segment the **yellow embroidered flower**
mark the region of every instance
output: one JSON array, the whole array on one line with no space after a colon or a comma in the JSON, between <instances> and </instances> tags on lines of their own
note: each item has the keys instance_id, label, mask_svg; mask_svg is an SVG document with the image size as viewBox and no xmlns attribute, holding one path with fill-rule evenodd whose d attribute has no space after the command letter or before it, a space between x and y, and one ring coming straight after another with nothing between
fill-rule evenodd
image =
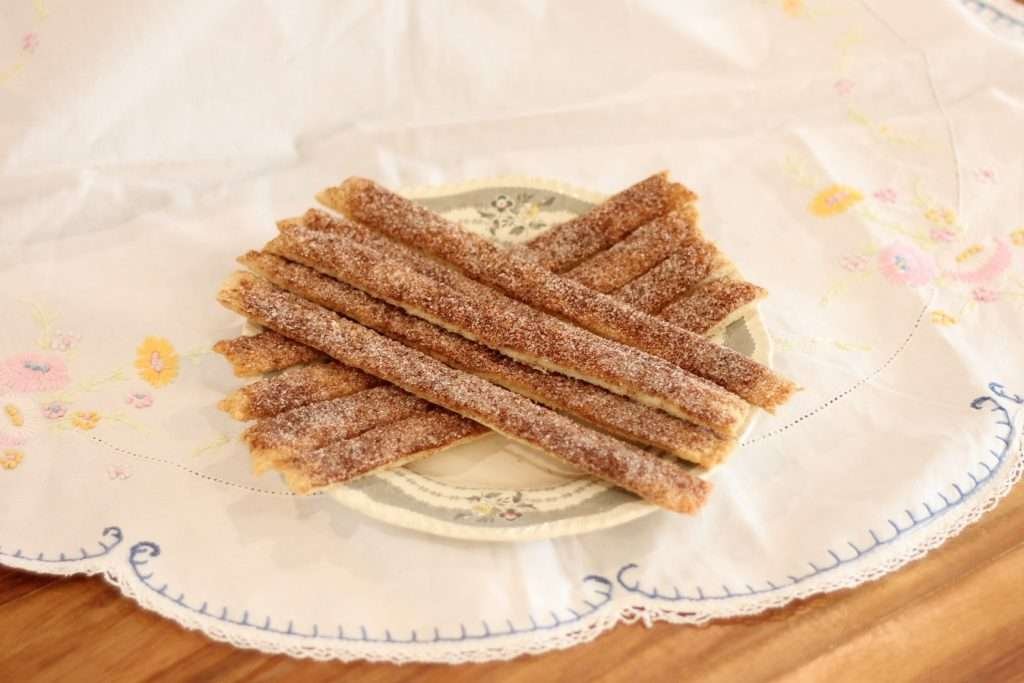
<instances>
[{"instance_id":1,"label":"yellow embroidered flower","mask_svg":"<svg viewBox=\"0 0 1024 683\"><path fill-rule=\"evenodd\" d=\"M804 4L804 0L782 0L782 10L791 16L798 16L802 14L805 8Z\"/></svg>"},{"instance_id":2,"label":"yellow embroidered flower","mask_svg":"<svg viewBox=\"0 0 1024 683\"><path fill-rule=\"evenodd\" d=\"M932 207L923 212L926 219L936 224L943 225L955 225L957 218L955 212L947 208L936 208Z\"/></svg>"},{"instance_id":3,"label":"yellow embroidered flower","mask_svg":"<svg viewBox=\"0 0 1024 683\"><path fill-rule=\"evenodd\" d=\"M4 407L4 411L13 427L22 427L24 424L24 417L20 409L15 404L8 404Z\"/></svg>"},{"instance_id":4,"label":"yellow embroidered flower","mask_svg":"<svg viewBox=\"0 0 1024 683\"><path fill-rule=\"evenodd\" d=\"M24 455L22 451L14 449L10 449L3 451L2 457L0 457L0 467L6 470L12 470L18 467L24 459Z\"/></svg>"},{"instance_id":5,"label":"yellow embroidered flower","mask_svg":"<svg viewBox=\"0 0 1024 683\"><path fill-rule=\"evenodd\" d=\"M1024 247L1024 228L1017 230L1010 235L1011 240L1014 245Z\"/></svg>"},{"instance_id":6,"label":"yellow embroidered flower","mask_svg":"<svg viewBox=\"0 0 1024 683\"><path fill-rule=\"evenodd\" d=\"M177 377L179 366L179 357L173 346L165 339L158 337L147 337L138 348L135 363L139 376L154 387L162 387L172 382Z\"/></svg>"},{"instance_id":7,"label":"yellow embroidered flower","mask_svg":"<svg viewBox=\"0 0 1024 683\"><path fill-rule=\"evenodd\" d=\"M72 416L72 425L77 428L86 431L94 429L101 420L101 416L97 413L93 411L77 411Z\"/></svg>"},{"instance_id":8,"label":"yellow embroidered flower","mask_svg":"<svg viewBox=\"0 0 1024 683\"><path fill-rule=\"evenodd\" d=\"M809 208L810 212L820 217L826 217L843 213L862 200L863 196L857 190L843 185L832 185L819 192L810 203Z\"/></svg>"},{"instance_id":9,"label":"yellow embroidered flower","mask_svg":"<svg viewBox=\"0 0 1024 683\"><path fill-rule=\"evenodd\" d=\"M957 255L955 259L957 263L962 263L970 259L983 251L983 246L976 244L967 248Z\"/></svg>"},{"instance_id":10,"label":"yellow embroidered flower","mask_svg":"<svg viewBox=\"0 0 1024 683\"><path fill-rule=\"evenodd\" d=\"M953 316L943 311L936 310L931 312L930 319L933 324L944 326L949 326L957 324L958 320Z\"/></svg>"}]
</instances>

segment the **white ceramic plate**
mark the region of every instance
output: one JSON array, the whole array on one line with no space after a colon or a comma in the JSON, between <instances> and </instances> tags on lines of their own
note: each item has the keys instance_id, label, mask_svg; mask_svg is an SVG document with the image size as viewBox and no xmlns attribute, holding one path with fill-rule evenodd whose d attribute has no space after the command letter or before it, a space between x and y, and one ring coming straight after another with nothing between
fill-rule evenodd
<instances>
[{"instance_id":1,"label":"white ceramic plate","mask_svg":"<svg viewBox=\"0 0 1024 683\"><path fill-rule=\"evenodd\" d=\"M334 490L329 494L346 506L390 524L452 538L482 541L525 541L577 534L615 526L651 513L658 509L632 494L591 478L533 448L493 434L400 468L371 475ZM493 240L507 244L527 241L551 226L579 214L604 198L595 194L536 179L506 178L458 186L408 190L403 193L436 211ZM724 335L724 344L769 366L771 359L770 341L755 309L728 327ZM746 427L747 432L757 411L753 411Z\"/></svg>"}]
</instances>

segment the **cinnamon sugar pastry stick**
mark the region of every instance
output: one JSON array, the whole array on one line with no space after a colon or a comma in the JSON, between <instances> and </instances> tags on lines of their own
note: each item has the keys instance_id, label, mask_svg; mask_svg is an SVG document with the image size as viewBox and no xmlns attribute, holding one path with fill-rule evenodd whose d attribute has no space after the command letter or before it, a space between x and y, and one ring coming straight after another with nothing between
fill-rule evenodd
<instances>
[{"instance_id":1,"label":"cinnamon sugar pastry stick","mask_svg":"<svg viewBox=\"0 0 1024 683\"><path fill-rule=\"evenodd\" d=\"M315 450L297 452L283 457L270 453L254 453L254 466L261 471L271 467L280 470L292 492L303 494L350 482L371 472L398 467L445 449L475 439L489 432L487 428L448 411L412 416L394 423L379 426L352 438L335 442Z\"/></svg>"},{"instance_id":2,"label":"cinnamon sugar pastry stick","mask_svg":"<svg viewBox=\"0 0 1024 683\"><path fill-rule=\"evenodd\" d=\"M247 377L278 370L302 363L308 363L325 359L323 354L270 331L265 331L255 335L219 341L213 347L214 351L224 356L232 366L236 376Z\"/></svg>"},{"instance_id":3,"label":"cinnamon sugar pastry stick","mask_svg":"<svg viewBox=\"0 0 1024 683\"><path fill-rule=\"evenodd\" d=\"M714 244L705 240L692 240L682 244L664 260L631 282L624 285L614 292L614 296L624 302L640 310L653 314L657 313L668 304L684 295L718 268L723 259Z\"/></svg>"},{"instance_id":4,"label":"cinnamon sugar pastry stick","mask_svg":"<svg viewBox=\"0 0 1024 683\"><path fill-rule=\"evenodd\" d=\"M471 296L412 269L408 261L391 258L338 232L326 233L299 226L286 226L268 246L268 250L305 264L430 321L519 360L580 378L709 428L721 435L731 437L738 429L746 412L744 401L713 384L660 359L599 336L516 301L479 283Z\"/></svg>"},{"instance_id":5,"label":"cinnamon sugar pastry stick","mask_svg":"<svg viewBox=\"0 0 1024 683\"><path fill-rule=\"evenodd\" d=\"M375 427L396 422L412 415L425 413L430 404L394 386L380 386L335 399L306 405L257 422L243 433L243 437L258 461L264 463L291 456L302 451L314 450L335 441L350 438Z\"/></svg>"},{"instance_id":6,"label":"cinnamon sugar pastry stick","mask_svg":"<svg viewBox=\"0 0 1024 683\"><path fill-rule=\"evenodd\" d=\"M275 376L262 379L245 386L231 393L219 404L220 408L239 421L268 417L309 404L341 397L379 385L380 380L358 370L333 362L294 366ZM317 356L323 355L309 347Z\"/></svg>"},{"instance_id":7,"label":"cinnamon sugar pastry stick","mask_svg":"<svg viewBox=\"0 0 1024 683\"><path fill-rule=\"evenodd\" d=\"M663 260L684 241L697 238L696 215L691 204L682 209L658 218L638 228L622 240L609 248L594 255L567 272L566 276L598 292L610 292L635 279Z\"/></svg>"},{"instance_id":8,"label":"cinnamon sugar pastry stick","mask_svg":"<svg viewBox=\"0 0 1024 683\"><path fill-rule=\"evenodd\" d=\"M724 277L708 281L698 286L695 290L666 307L660 316L698 334L712 334L726 326L738 317L746 306L750 305L766 295L766 291L754 284L731 277Z\"/></svg>"},{"instance_id":9,"label":"cinnamon sugar pastry stick","mask_svg":"<svg viewBox=\"0 0 1024 683\"><path fill-rule=\"evenodd\" d=\"M644 180L611 197L584 214L557 226L537 237L526 246L526 250L546 268L555 272L566 271L596 253L618 242L641 225L681 207L695 199L695 195L684 186L668 181L667 173L662 172Z\"/></svg>"},{"instance_id":10,"label":"cinnamon sugar pastry stick","mask_svg":"<svg viewBox=\"0 0 1024 683\"><path fill-rule=\"evenodd\" d=\"M546 373L514 360L482 345L445 330L368 295L363 292L305 266L268 253L249 252L238 261L274 284L315 303L342 314L456 368L468 371L552 407L570 414L622 438L650 445L696 463L708 466L722 460L734 445L734 441L718 437L711 431L585 382L555 373Z\"/></svg>"},{"instance_id":11,"label":"cinnamon sugar pastry stick","mask_svg":"<svg viewBox=\"0 0 1024 683\"><path fill-rule=\"evenodd\" d=\"M468 373L455 370L434 359L276 287L248 273L234 273L222 287L217 298L226 307L288 337L316 348L345 364L357 367L423 398L563 460L589 474L606 480L665 508L681 512L695 512L705 500L711 486L673 462L666 461L564 417L521 396Z\"/></svg>"},{"instance_id":12,"label":"cinnamon sugar pastry stick","mask_svg":"<svg viewBox=\"0 0 1024 683\"><path fill-rule=\"evenodd\" d=\"M329 189L319 195L322 201L351 218L406 244L422 250L454 266L476 280L495 287L528 304L565 318L602 336L633 346L710 380L756 405L771 410L788 400L797 387L792 382L740 354L636 309L610 296L598 293L570 279L554 274L520 252L503 250L481 237L464 231L456 224L366 179L350 178L340 186Z\"/></svg>"}]
</instances>

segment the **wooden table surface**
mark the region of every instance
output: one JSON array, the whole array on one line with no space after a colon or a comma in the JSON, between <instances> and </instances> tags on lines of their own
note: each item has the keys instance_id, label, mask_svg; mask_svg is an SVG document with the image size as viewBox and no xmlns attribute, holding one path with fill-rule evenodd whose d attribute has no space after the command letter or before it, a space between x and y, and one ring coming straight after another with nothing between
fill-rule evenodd
<instances>
[{"instance_id":1,"label":"wooden table surface","mask_svg":"<svg viewBox=\"0 0 1024 683\"><path fill-rule=\"evenodd\" d=\"M257 653L214 642L141 609L97 577L57 578L0 568L0 681L144 679L246 681L287 679L307 681L347 679L363 681L620 681L754 681L778 679L816 681L1024 681L1024 486L1019 486L980 522L923 559L879 581L850 590L809 599L758 617L720 622L703 627L622 625L591 643L568 650L514 661L462 666L319 663Z\"/></svg>"}]
</instances>

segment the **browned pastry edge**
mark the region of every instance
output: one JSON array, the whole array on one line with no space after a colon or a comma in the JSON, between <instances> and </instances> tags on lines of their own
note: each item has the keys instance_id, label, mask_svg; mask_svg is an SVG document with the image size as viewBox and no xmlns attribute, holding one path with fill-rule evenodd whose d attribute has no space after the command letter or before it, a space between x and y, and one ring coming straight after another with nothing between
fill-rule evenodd
<instances>
[{"instance_id":1,"label":"browned pastry edge","mask_svg":"<svg viewBox=\"0 0 1024 683\"><path fill-rule=\"evenodd\" d=\"M700 285L689 294L666 307L661 313L661 317L699 334L713 334L726 326L742 314L743 310L768 294L765 290L749 282L731 277L723 277L707 281Z\"/></svg>"},{"instance_id":2,"label":"browned pastry edge","mask_svg":"<svg viewBox=\"0 0 1024 683\"><path fill-rule=\"evenodd\" d=\"M602 433L587 428L525 398L472 375L454 369L312 303L284 291L249 273L234 273L218 292L218 300L231 310L295 340L309 345L346 364L359 368L518 441L532 445L592 475L606 480L670 510L693 513L704 503L711 484L694 476L677 464L659 458Z\"/></svg>"},{"instance_id":3,"label":"browned pastry edge","mask_svg":"<svg viewBox=\"0 0 1024 683\"><path fill-rule=\"evenodd\" d=\"M351 318L410 347L428 354L450 366L473 373L556 409L561 410L622 438L654 446L685 459L707 466L721 461L734 445L735 440L719 438L711 431L583 381L535 369L373 298L361 291L306 266L269 253L250 252L238 259L240 263L274 284L308 300Z\"/></svg>"},{"instance_id":4,"label":"browned pastry edge","mask_svg":"<svg viewBox=\"0 0 1024 683\"><path fill-rule=\"evenodd\" d=\"M220 408L237 420L248 420L272 416L308 404L340 397L378 385L381 381L360 371L334 362L293 366L274 376L264 378L235 390L219 403ZM310 350L323 357L321 353Z\"/></svg>"},{"instance_id":5,"label":"browned pastry edge","mask_svg":"<svg viewBox=\"0 0 1024 683\"><path fill-rule=\"evenodd\" d=\"M566 276L594 290L605 293L615 290L634 280L666 258L683 242L697 238L696 217L696 208L691 204L639 227L626 237L609 248L592 256L567 272Z\"/></svg>"},{"instance_id":6,"label":"browned pastry edge","mask_svg":"<svg viewBox=\"0 0 1024 683\"><path fill-rule=\"evenodd\" d=\"M667 172L661 172L643 180L614 195L585 213L557 226L537 237L519 251L528 253L546 268L555 272L563 272L575 266L587 258L619 241L638 227L692 201L697 196L682 185L669 182ZM330 190L323 197L330 206Z\"/></svg>"},{"instance_id":7,"label":"browned pastry edge","mask_svg":"<svg viewBox=\"0 0 1024 683\"><path fill-rule=\"evenodd\" d=\"M430 404L396 387L383 385L338 398L309 404L256 422L244 432L243 438L251 449L309 450L321 447L334 440L350 438L368 429L426 411Z\"/></svg>"},{"instance_id":8,"label":"browned pastry edge","mask_svg":"<svg viewBox=\"0 0 1024 683\"><path fill-rule=\"evenodd\" d=\"M214 351L224 356L232 366L236 376L245 377L254 376L296 365L326 359L322 354L270 331L265 331L255 335L244 336L218 341L213 347Z\"/></svg>"},{"instance_id":9,"label":"browned pastry edge","mask_svg":"<svg viewBox=\"0 0 1024 683\"><path fill-rule=\"evenodd\" d=\"M282 473L288 486L293 492L304 494L351 482L370 473L399 467L437 452L475 439L490 432L487 428L446 411L436 415L432 413L410 417L398 422L379 426L350 439L339 441L314 451L306 451L285 455L273 452L254 453L254 466L262 470L273 467Z\"/></svg>"},{"instance_id":10,"label":"browned pastry edge","mask_svg":"<svg viewBox=\"0 0 1024 683\"><path fill-rule=\"evenodd\" d=\"M395 259L361 243L358 229L347 235L340 220L330 234L298 226L287 226L267 247L269 251L303 263L418 316L529 364L577 377L705 426L728 438L737 431L747 411L742 400L717 386L656 357L599 336L512 299L491 288L469 281L458 287L449 287L409 266L412 259ZM446 277L467 280L463 275L434 262L425 262L421 267L447 272Z\"/></svg>"},{"instance_id":11,"label":"browned pastry edge","mask_svg":"<svg viewBox=\"0 0 1024 683\"><path fill-rule=\"evenodd\" d=\"M610 296L598 293L570 279L554 274L529 257L513 250L505 251L481 237L467 232L447 219L388 190L367 179L351 177L338 187L330 188L317 196L350 218L451 265L478 281L495 287L523 302L567 319L601 336L618 341L667 360L688 371L706 378L758 406L772 410L788 400L797 387L768 368L738 353L634 308Z\"/></svg>"}]
</instances>

